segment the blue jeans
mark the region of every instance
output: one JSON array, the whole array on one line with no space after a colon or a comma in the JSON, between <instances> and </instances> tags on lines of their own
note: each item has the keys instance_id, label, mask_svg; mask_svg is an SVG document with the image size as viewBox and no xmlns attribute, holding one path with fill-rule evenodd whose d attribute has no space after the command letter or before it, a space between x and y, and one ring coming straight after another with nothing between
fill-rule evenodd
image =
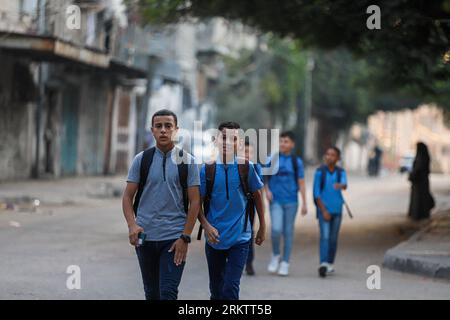
<instances>
[{"instance_id":1,"label":"blue jeans","mask_svg":"<svg viewBox=\"0 0 450 320\"><path fill-rule=\"evenodd\" d=\"M332 215L332 219L330 221L326 221L323 217L322 213L318 210L318 216L320 231L320 263L327 263L334 264L337 249L338 237L341 223L342 215Z\"/></svg>"},{"instance_id":2,"label":"blue jeans","mask_svg":"<svg viewBox=\"0 0 450 320\"><path fill-rule=\"evenodd\" d=\"M215 249L206 242L205 249L209 272L209 284L211 296L210 295L211 300L239 300L240 281L247 258L249 247L249 241L243 243L237 244L226 250L219 250Z\"/></svg>"},{"instance_id":3,"label":"blue jeans","mask_svg":"<svg viewBox=\"0 0 450 320\"><path fill-rule=\"evenodd\" d=\"M294 238L295 220L298 208L298 203L284 204L280 204L273 201L270 206L271 226L271 234L273 255L280 255L280 247L281 235L284 239L284 247L282 261L289 262L291 252Z\"/></svg>"},{"instance_id":4,"label":"blue jeans","mask_svg":"<svg viewBox=\"0 0 450 320\"><path fill-rule=\"evenodd\" d=\"M178 287L180 283L185 263L183 262L180 266L176 266L174 262L174 256L175 252L167 252L176 240L158 241L145 241L144 245L136 247L136 251L141 271L143 281L145 296L146 300L176 300L178 295Z\"/></svg>"}]
</instances>

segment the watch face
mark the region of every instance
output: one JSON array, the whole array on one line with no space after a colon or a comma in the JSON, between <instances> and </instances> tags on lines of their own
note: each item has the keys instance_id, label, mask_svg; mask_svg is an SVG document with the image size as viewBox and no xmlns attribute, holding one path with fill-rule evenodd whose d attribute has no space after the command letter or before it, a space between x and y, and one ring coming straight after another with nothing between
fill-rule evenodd
<instances>
[{"instance_id":1,"label":"watch face","mask_svg":"<svg viewBox=\"0 0 450 320\"><path fill-rule=\"evenodd\" d=\"M187 243L190 243L191 242L191 238L190 237L186 235L182 235L181 238L181 239Z\"/></svg>"}]
</instances>

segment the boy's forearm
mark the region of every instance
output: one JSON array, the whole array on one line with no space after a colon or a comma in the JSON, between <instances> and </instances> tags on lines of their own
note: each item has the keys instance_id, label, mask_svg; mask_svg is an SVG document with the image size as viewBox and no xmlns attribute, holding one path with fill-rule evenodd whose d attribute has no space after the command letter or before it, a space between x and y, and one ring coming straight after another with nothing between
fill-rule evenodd
<instances>
[{"instance_id":1,"label":"boy's forearm","mask_svg":"<svg viewBox=\"0 0 450 320\"><path fill-rule=\"evenodd\" d=\"M257 212L260 225L261 226L265 227L265 218L264 205L263 203L261 191L258 191L254 193L255 205Z\"/></svg>"},{"instance_id":2,"label":"boy's forearm","mask_svg":"<svg viewBox=\"0 0 450 320\"><path fill-rule=\"evenodd\" d=\"M123 213L127 223L128 227L129 227L136 223L135 219L135 215L132 203L133 199L130 196L124 195L122 199L122 205Z\"/></svg>"},{"instance_id":3,"label":"boy's forearm","mask_svg":"<svg viewBox=\"0 0 450 320\"><path fill-rule=\"evenodd\" d=\"M299 187L302 199L303 206L304 205L306 205L306 193L305 180L303 179L299 179Z\"/></svg>"},{"instance_id":4,"label":"boy's forearm","mask_svg":"<svg viewBox=\"0 0 450 320\"><path fill-rule=\"evenodd\" d=\"M322 212L326 212L327 211L325 206L321 199L320 198L316 198L316 202L319 208Z\"/></svg>"},{"instance_id":5,"label":"boy's forearm","mask_svg":"<svg viewBox=\"0 0 450 320\"><path fill-rule=\"evenodd\" d=\"M198 217L198 221L200 222L203 227L208 223L208 222L204 213L203 206L200 206L199 211ZM203 199L202 202L203 204Z\"/></svg>"},{"instance_id":6,"label":"boy's forearm","mask_svg":"<svg viewBox=\"0 0 450 320\"><path fill-rule=\"evenodd\" d=\"M183 234L187 235L191 235L198 217L199 216L200 206L200 201L192 201L191 203L190 201L190 206L188 212L187 219L183 233Z\"/></svg>"}]
</instances>

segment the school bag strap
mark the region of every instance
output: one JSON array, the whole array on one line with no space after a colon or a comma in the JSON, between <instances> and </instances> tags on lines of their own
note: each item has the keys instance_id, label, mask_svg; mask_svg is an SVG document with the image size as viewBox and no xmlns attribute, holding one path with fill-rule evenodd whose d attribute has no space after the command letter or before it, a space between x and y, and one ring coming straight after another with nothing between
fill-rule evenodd
<instances>
[{"instance_id":1,"label":"school bag strap","mask_svg":"<svg viewBox=\"0 0 450 320\"><path fill-rule=\"evenodd\" d=\"M147 179L150 167L152 163L154 155L156 148L154 147L148 149L144 151L141 159L140 170L140 176L139 181L138 188L134 201L133 208L135 216L136 216L143 190L147 181Z\"/></svg>"},{"instance_id":2,"label":"school bag strap","mask_svg":"<svg viewBox=\"0 0 450 320\"><path fill-rule=\"evenodd\" d=\"M249 169L250 165L247 159L244 164L238 164L238 171L242 189L247 200L245 214L244 233L247 229L248 222L250 219L251 225L253 225L254 217L254 201L253 194L250 190L248 182L249 173Z\"/></svg>"},{"instance_id":3,"label":"school bag strap","mask_svg":"<svg viewBox=\"0 0 450 320\"><path fill-rule=\"evenodd\" d=\"M147 181L148 176L150 168L152 164L156 148L152 147L144 151L142 156L140 168L140 178L137 192L134 200L133 209L136 216L142 194ZM189 203L187 192L188 168L186 161L182 161L177 165L178 169L179 180L182 189L183 199L183 203L185 214L188 211ZM184 155L184 151L181 149L177 155L183 159Z\"/></svg>"},{"instance_id":4,"label":"school bag strap","mask_svg":"<svg viewBox=\"0 0 450 320\"><path fill-rule=\"evenodd\" d=\"M298 160L297 156L293 153L292 155L291 153L291 159L294 172L294 179L297 190L297 191L299 190L298 181Z\"/></svg>"},{"instance_id":5,"label":"school bag strap","mask_svg":"<svg viewBox=\"0 0 450 320\"><path fill-rule=\"evenodd\" d=\"M203 211L206 218L210 208L210 204L211 196L214 184L216 168L216 164L215 162L205 163L205 171L206 189L206 193L203 199ZM203 229L204 228L200 225L198 232L197 239L201 241L201 236Z\"/></svg>"},{"instance_id":6,"label":"school bag strap","mask_svg":"<svg viewBox=\"0 0 450 320\"><path fill-rule=\"evenodd\" d=\"M188 176L188 165L183 157L184 157L184 150L180 148L178 156L183 160L177 165L180 184L182 189L182 193L184 209L185 213L187 214L189 207L188 190L187 192L188 186L188 182L187 184Z\"/></svg>"}]
</instances>

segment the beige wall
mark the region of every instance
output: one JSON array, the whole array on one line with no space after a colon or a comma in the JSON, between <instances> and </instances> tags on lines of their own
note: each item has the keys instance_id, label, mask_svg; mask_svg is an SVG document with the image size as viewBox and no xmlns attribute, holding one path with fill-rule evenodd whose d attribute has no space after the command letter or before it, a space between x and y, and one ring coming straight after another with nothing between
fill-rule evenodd
<instances>
[{"instance_id":1,"label":"beige wall","mask_svg":"<svg viewBox=\"0 0 450 320\"><path fill-rule=\"evenodd\" d=\"M379 112L368 119L368 127L370 131L379 142L382 147L385 151L384 158L385 164L389 167L394 167L398 165L398 160L404 155L411 153L415 153L415 144L420 141L425 142L428 146L433 160L432 165L433 171L450 173L450 128L445 127L443 112L440 108L430 105L423 105L414 110L407 110L396 112Z\"/></svg>"}]
</instances>

